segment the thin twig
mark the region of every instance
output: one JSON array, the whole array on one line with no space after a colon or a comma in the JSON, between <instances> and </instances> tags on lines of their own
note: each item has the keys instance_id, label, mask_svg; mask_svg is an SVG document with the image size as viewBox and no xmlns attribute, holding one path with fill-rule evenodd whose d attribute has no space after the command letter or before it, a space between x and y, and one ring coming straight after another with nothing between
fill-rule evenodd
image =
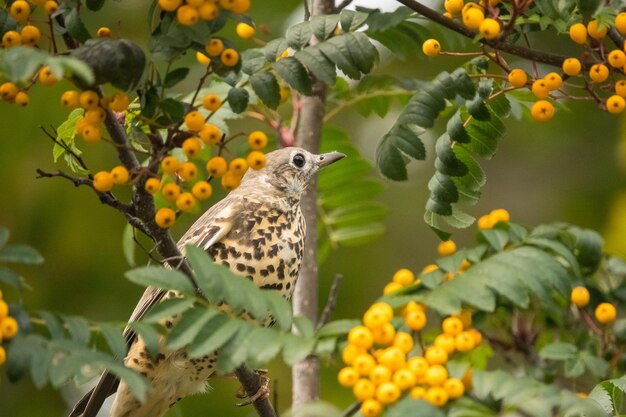
<instances>
[{"instance_id":1,"label":"thin twig","mask_svg":"<svg viewBox=\"0 0 626 417\"><path fill-rule=\"evenodd\" d=\"M353 0L343 0L339 5L335 6L335 13L337 13L344 9L351 4Z\"/></svg>"},{"instance_id":2,"label":"thin twig","mask_svg":"<svg viewBox=\"0 0 626 417\"><path fill-rule=\"evenodd\" d=\"M81 157L72 150L70 146L63 142L57 139L56 132L53 134L49 132L42 126L39 127L49 139L62 148L66 152L72 156L75 160L84 170L89 171L89 170L84 161Z\"/></svg>"},{"instance_id":3,"label":"thin twig","mask_svg":"<svg viewBox=\"0 0 626 417\"><path fill-rule=\"evenodd\" d=\"M357 412L359 411L361 405L361 401L355 401L343 411L341 417L349 417L353 415Z\"/></svg>"},{"instance_id":4,"label":"thin twig","mask_svg":"<svg viewBox=\"0 0 626 417\"><path fill-rule=\"evenodd\" d=\"M317 324L316 328L318 330L325 325L329 321L332 314L336 305L339 288L344 275L337 273L334 278L330 288L328 298L326 304Z\"/></svg>"}]
</instances>

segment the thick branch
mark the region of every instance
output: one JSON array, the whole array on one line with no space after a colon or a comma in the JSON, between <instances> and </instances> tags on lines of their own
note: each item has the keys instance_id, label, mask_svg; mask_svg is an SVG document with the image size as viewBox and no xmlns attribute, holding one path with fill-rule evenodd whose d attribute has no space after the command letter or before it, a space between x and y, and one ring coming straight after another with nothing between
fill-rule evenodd
<instances>
[{"instance_id":1,"label":"thick branch","mask_svg":"<svg viewBox=\"0 0 626 417\"><path fill-rule=\"evenodd\" d=\"M492 40L480 39L480 42L493 48L508 53L534 61L554 66L561 67L563 62L567 57L521 46L512 44L502 40ZM473 39L478 35L477 31L468 29L457 21L447 18L442 14L426 6L415 0L396 0L427 18L468 38ZM591 62L583 62L583 68L589 69L594 63Z\"/></svg>"}]
</instances>

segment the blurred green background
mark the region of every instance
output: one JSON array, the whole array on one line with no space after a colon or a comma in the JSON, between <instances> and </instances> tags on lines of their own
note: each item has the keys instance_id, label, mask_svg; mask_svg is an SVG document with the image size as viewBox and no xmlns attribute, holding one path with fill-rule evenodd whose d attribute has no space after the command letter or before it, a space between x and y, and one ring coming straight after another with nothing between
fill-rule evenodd
<instances>
[{"instance_id":1,"label":"blurred green background","mask_svg":"<svg viewBox=\"0 0 626 417\"><path fill-rule=\"evenodd\" d=\"M60 94L71 86L66 82L51 88L36 87L31 90L31 103L26 110L0 102L0 225L10 228L13 242L32 244L46 259L44 266L20 269L34 289L25 293L23 301L29 310L46 309L68 314L81 314L95 320L125 321L142 291L124 279L122 274L129 268L122 254L121 241L125 222L119 214L101 204L90 189L74 187L63 179L35 179L35 169L56 170L51 153L52 145L38 127L59 126L68 113L58 105ZM508 131L494 160L483 162L488 178L481 202L469 211L477 217L499 206L508 209L514 221L529 225L560 220L603 231L609 239L607 249L625 255L626 205L622 119L600 111L592 103L571 103L570 111L559 110L553 121L544 124L508 119ZM421 220L427 195L427 183L433 172L432 160L410 163L410 181L402 183L385 182L387 187L381 198L391 208L384 237L365 247L339 248L321 267L321 301L325 299L331 279L337 271L345 275L334 318L357 317L381 294L382 288L397 268L406 267L418 271L436 256L436 237ZM0 376L0 415L12 417L65 415L68 407L66 401L73 402L79 394L73 386L58 392L48 389L37 391L27 379L13 385ZM101 13L86 13L86 20L92 31L101 26L109 26L116 36L142 41L146 39L148 2L139 0L107 3ZM212 380L213 393L189 398L175 407L168 416L190 416L199 414L243 416L255 414L251 408L234 408L237 380L220 378ZM348 131L367 159L373 161L377 142L390 126L399 108L386 118L363 118L351 111L344 112L333 121ZM253 5L251 14L256 23L266 25L267 33L259 36L266 39L283 34L287 26L301 19L300 1L264 0ZM420 56L401 63L383 51L377 72L399 76L416 76L429 79L442 69L451 69L460 62L447 58L428 60ZM352 393L336 384L337 364L324 364L322 398L343 408L352 402ZM290 404L290 370L279 361L269 366L280 410L285 410ZM102 144L83 147L88 165L94 169L110 169L115 163L113 150ZM474 229L457 232L453 238L461 245L472 243ZM173 229L174 236L179 237L194 219L188 216ZM549 33L543 45L558 47L560 40ZM245 124L237 125L243 132L259 127ZM428 150L432 149L434 135L426 139ZM16 294L8 292L6 298L15 302ZM194 67L188 86L194 85ZM251 43L240 41L240 47L250 47ZM232 22L225 31L233 34Z\"/></svg>"}]
</instances>

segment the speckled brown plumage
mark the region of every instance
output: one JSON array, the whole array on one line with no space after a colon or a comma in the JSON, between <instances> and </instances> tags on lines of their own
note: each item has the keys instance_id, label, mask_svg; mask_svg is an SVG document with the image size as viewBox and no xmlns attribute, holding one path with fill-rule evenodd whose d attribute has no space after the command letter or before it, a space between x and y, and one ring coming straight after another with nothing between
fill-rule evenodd
<instances>
[{"instance_id":1,"label":"speckled brown plumage","mask_svg":"<svg viewBox=\"0 0 626 417\"><path fill-rule=\"evenodd\" d=\"M202 215L179 241L178 246L183 253L186 245L191 244L203 248L218 262L228 267L235 273L249 278L260 288L279 292L283 297L290 299L297 279L304 251L304 242L306 227L300 208L300 196L318 169L344 157L338 153L314 155L300 148L286 148L267 154L267 167L258 171L249 170L244 177L240 186ZM152 358L147 354L143 341L139 338L132 341L125 362L127 366L144 374L154 386L143 404L136 400L124 382L120 382L110 417L160 417L178 401L188 395L206 390L207 380L214 372L218 352L199 359L188 359L185 349L168 350L161 346L157 358ZM180 296L175 292L148 288L131 317L131 322L141 317L150 306L162 299ZM71 416L91 417L88 412L82 413L91 395L108 395L108 391L98 393L99 386L76 406ZM173 317L162 322L167 327L171 327L177 318ZM104 378L111 378L105 372Z\"/></svg>"}]
</instances>

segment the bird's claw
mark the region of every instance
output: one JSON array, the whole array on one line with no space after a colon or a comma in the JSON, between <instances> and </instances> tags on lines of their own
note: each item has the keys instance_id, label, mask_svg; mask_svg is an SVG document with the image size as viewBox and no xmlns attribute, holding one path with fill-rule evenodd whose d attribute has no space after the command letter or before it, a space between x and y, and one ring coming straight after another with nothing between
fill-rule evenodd
<instances>
[{"instance_id":1,"label":"bird's claw","mask_svg":"<svg viewBox=\"0 0 626 417\"><path fill-rule=\"evenodd\" d=\"M270 378L266 376L268 370L256 370L255 372L259 375L261 384L259 388L256 393L250 396L247 395L243 386L239 388L235 394L237 398L243 399L243 401L236 404L237 407L241 407L249 405L254 403L259 399L268 397L270 392L269 386Z\"/></svg>"}]
</instances>

